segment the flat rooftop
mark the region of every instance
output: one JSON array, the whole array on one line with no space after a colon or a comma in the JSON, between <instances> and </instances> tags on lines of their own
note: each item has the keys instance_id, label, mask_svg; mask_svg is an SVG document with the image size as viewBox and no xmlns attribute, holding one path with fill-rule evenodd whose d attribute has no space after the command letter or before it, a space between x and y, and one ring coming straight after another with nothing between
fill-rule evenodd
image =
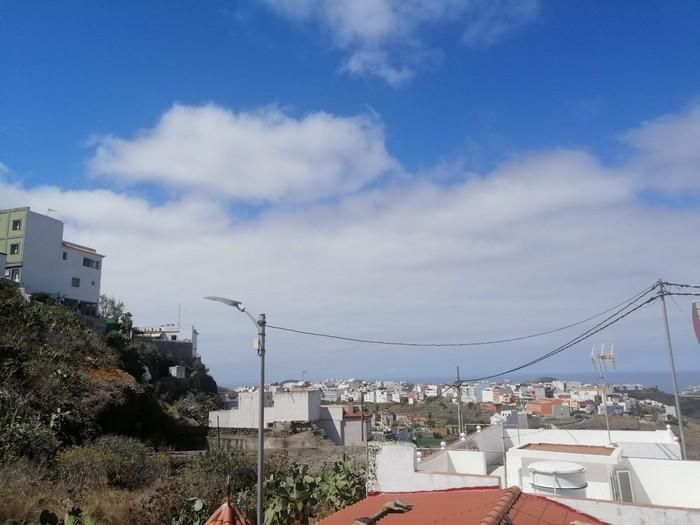
<instances>
[{"instance_id":1,"label":"flat rooftop","mask_svg":"<svg viewBox=\"0 0 700 525\"><path fill-rule=\"evenodd\" d=\"M548 443L530 443L519 448L523 449L548 452L595 455L606 456L611 456L615 449L616 448L612 447L589 445L556 444Z\"/></svg>"}]
</instances>

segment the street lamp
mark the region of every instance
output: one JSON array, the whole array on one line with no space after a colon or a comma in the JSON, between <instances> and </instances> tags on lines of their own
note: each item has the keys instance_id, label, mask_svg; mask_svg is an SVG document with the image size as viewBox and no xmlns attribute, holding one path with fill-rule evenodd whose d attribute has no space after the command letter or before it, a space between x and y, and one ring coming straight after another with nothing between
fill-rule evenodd
<instances>
[{"instance_id":1,"label":"street lamp","mask_svg":"<svg viewBox=\"0 0 700 525\"><path fill-rule=\"evenodd\" d=\"M249 313L240 301L230 299L216 296L207 296L204 299L221 303L234 308L241 312L246 314L256 327L258 336L256 347L258 355L260 358L258 402L259 400L258 423L257 469L257 498L256 503L257 523L262 523L264 515L263 510L263 475L264 453L264 403L265 381L265 338L266 316L263 312L257 320Z\"/></svg>"}]
</instances>

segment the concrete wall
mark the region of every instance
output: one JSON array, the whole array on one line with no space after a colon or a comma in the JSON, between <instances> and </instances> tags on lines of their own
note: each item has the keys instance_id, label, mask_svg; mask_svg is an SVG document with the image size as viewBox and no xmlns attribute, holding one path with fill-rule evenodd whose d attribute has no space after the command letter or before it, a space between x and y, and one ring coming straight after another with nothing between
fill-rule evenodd
<instances>
[{"instance_id":1,"label":"concrete wall","mask_svg":"<svg viewBox=\"0 0 700 525\"><path fill-rule=\"evenodd\" d=\"M632 472L632 486L636 503L682 507L700 508L700 489L698 485L700 481L700 461L672 461L656 459L636 458L626 458L626 462Z\"/></svg>"},{"instance_id":2,"label":"concrete wall","mask_svg":"<svg viewBox=\"0 0 700 525\"><path fill-rule=\"evenodd\" d=\"M348 446L351 445L359 445L367 441L371 427L370 420L366 418L364 421L364 432L363 429L363 421L359 418L355 418L351 419L347 419L343 420L344 445Z\"/></svg>"},{"instance_id":3,"label":"concrete wall","mask_svg":"<svg viewBox=\"0 0 700 525\"><path fill-rule=\"evenodd\" d=\"M455 488L478 487L498 487L500 483L498 477L488 476L436 473L416 471L416 465L415 446L407 444L385 444L376 450L373 464L375 481L371 488L372 492L411 492L445 490Z\"/></svg>"},{"instance_id":4,"label":"concrete wall","mask_svg":"<svg viewBox=\"0 0 700 525\"><path fill-rule=\"evenodd\" d=\"M465 473L485 475L488 473L487 466L486 457L484 453L477 451L448 451L446 455L448 456L450 469L449 472L458 473Z\"/></svg>"},{"instance_id":5,"label":"concrete wall","mask_svg":"<svg viewBox=\"0 0 700 525\"><path fill-rule=\"evenodd\" d=\"M700 511L692 509L661 507L652 507L598 500L548 496L547 498L552 499L578 511L595 517L602 521L616 525L657 525L661 524L672 525L700 525Z\"/></svg>"},{"instance_id":6,"label":"concrete wall","mask_svg":"<svg viewBox=\"0 0 700 525\"><path fill-rule=\"evenodd\" d=\"M316 424L323 429L327 438L334 442L335 444L340 445L344 443L343 412L342 406L322 406L320 409L320 419Z\"/></svg>"},{"instance_id":7,"label":"concrete wall","mask_svg":"<svg viewBox=\"0 0 700 525\"><path fill-rule=\"evenodd\" d=\"M275 392L272 396L273 401L272 406L266 406L264 417L266 427L275 422L301 422L316 421L320 419L321 412L320 407L320 391L315 389L310 391ZM239 396L238 408L227 410L209 411L209 427L217 428L217 416L219 427L224 428L258 428L258 392L241 392ZM272 394L266 392L267 397Z\"/></svg>"},{"instance_id":8,"label":"concrete wall","mask_svg":"<svg viewBox=\"0 0 700 525\"><path fill-rule=\"evenodd\" d=\"M655 431L611 431L612 441L621 447L625 456L672 459L680 459L680 446L671 430L657 430ZM585 430L533 429L529 430L505 429L509 440L506 444L511 443L516 446L528 443L549 443L595 445L609 445L607 430ZM490 427L481 433L493 432L494 427Z\"/></svg>"},{"instance_id":9,"label":"concrete wall","mask_svg":"<svg viewBox=\"0 0 700 525\"><path fill-rule=\"evenodd\" d=\"M316 421L320 419L320 406L321 394L320 390L310 390L306 391L300 391L278 392L274 393L274 421Z\"/></svg>"},{"instance_id":10,"label":"concrete wall","mask_svg":"<svg viewBox=\"0 0 700 525\"><path fill-rule=\"evenodd\" d=\"M62 293L68 295L63 280L65 265L61 258L62 248L63 223L59 220L31 212L27 212L23 264L21 280L24 287L29 293L44 292L52 294Z\"/></svg>"}]
</instances>

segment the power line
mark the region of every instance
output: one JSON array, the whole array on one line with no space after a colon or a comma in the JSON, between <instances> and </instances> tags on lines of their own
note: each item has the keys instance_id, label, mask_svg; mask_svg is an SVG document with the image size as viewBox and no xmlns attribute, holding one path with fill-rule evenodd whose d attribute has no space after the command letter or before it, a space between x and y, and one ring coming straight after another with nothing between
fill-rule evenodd
<instances>
[{"instance_id":1,"label":"power line","mask_svg":"<svg viewBox=\"0 0 700 525\"><path fill-rule=\"evenodd\" d=\"M669 286L684 288L689 288L700 289L700 285L694 285L682 283L675 283L665 282L662 284Z\"/></svg>"},{"instance_id":2,"label":"power line","mask_svg":"<svg viewBox=\"0 0 700 525\"><path fill-rule=\"evenodd\" d=\"M460 347L477 346L513 342L525 340L543 336L562 331L582 324L592 320L620 307L621 305L633 303L640 299L647 294L654 290L658 285L654 284L622 302L603 311L579 321L554 329L523 336L494 340L479 341L455 343L419 343L377 340L343 336L328 333L303 330L271 325L267 325L267 328L277 330L303 335L360 343L394 346L415 347Z\"/></svg>"},{"instance_id":3,"label":"power line","mask_svg":"<svg viewBox=\"0 0 700 525\"><path fill-rule=\"evenodd\" d=\"M498 377L518 371L531 366L545 360L558 354L589 338L599 332L618 322L641 308L658 299L660 295L655 295L647 299L630 310L617 316L634 303L630 303L625 307L592 328L561 346L551 351L521 365L510 369L486 376L464 380L463 382L477 382Z\"/></svg>"}]
</instances>

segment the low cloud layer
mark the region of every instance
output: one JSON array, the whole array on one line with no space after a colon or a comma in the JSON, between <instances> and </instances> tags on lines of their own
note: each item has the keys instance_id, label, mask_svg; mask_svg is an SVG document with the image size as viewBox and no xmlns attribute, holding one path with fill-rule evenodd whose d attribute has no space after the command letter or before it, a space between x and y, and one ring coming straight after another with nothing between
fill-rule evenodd
<instances>
[{"instance_id":1,"label":"low cloud layer","mask_svg":"<svg viewBox=\"0 0 700 525\"><path fill-rule=\"evenodd\" d=\"M214 195L235 200L276 201L282 199L312 200L356 191L368 183L396 169L398 164L385 150L382 126L374 120L364 116L340 117L321 112L294 119L273 106L252 112L235 112L213 105L195 107L176 105L166 112L153 128L142 131L133 138L101 137L96 139L96 151L88 166L93 175L110 177L124 183L147 182L162 184L172 188Z\"/></svg>"},{"instance_id":2,"label":"low cloud layer","mask_svg":"<svg viewBox=\"0 0 700 525\"><path fill-rule=\"evenodd\" d=\"M439 50L430 49L418 37L419 29L440 24L453 23L463 28L462 40L469 47L483 47L493 45L517 27L534 19L538 14L539 0L355 0L347 3L330 0L264 0L272 9L297 22L316 23L329 34L334 44L348 54L342 69L350 74L377 76L392 85L398 85L410 79L420 67L439 54Z\"/></svg>"},{"instance_id":3,"label":"low cloud layer","mask_svg":"<svg viewBox=\"0 0 700 525\"><path fill-rule=\"evenodd\" d=\"M201 329L201 351L216 377L225 384L255 380L255 353L251 350L252 328L241 314L200 298L212 294L242 299L256 312L266 311L272 324L365 337L414 341L450 342L519 335L563 325L605 309L662 277L683 281L697 281L700 246L695 241L700 224L697 208L660 206L638 196L654 161L691 168L677 183L694 188L692 148L664 146L666 137L680 133L685 145L700 144L700 133L688 122L696 118L697 108L655 120L624 134L635 148L622 166L607 166L590 153L578 150L558 150L522 155L485 174L464 174L460 182L440 185L420 176L358 192L354 190L388 169L401 169L384 149L379 126L327 115L319 117L323 123L340 123L350 139L340 139L334 154L323 148L322 163L286 159L294 152L318 151L317 133L305 134L306 120L278 115L282 126L291 126L295 132L277 134L250 114L244 128L257 130L254 138L229 133L217 154L203 137L217 137L205 124L216 130L238 129L241 114L210 106L174 108L152 129L131 140L113 138L99 144L90 163L93 169L136 183L154 181L174 195L158 205L128 190L66 190L56 187L27 187L0 179L0 208L30 204L38 210L56 209L66 224L66 237L105 252L103 289L126 300L139 325L174 321L181 303L185 320ZM546 352L576 334L577 330L516 344L455 350L404 350L312 339L270 331L270 375L279 380L309 370L309 376L413 377L451 374L457 364L465 375L493 372ZM623 371L666 367L658 305L653 305L589 342L615 342L619 366ZM669 303L680 368L698 368L697 351L687 321ZM589 343L583 343L574 350L540 366L539 371L589 370ZM273 205L250 220L235 219L238 199L260 199L273 194L279 203L308 201L304 208ZM263 193L220 166L236 164L239 155L265 188ZM169 122L175 111L178 120L190 115L201 124L184 137L185 124ZM347 149L366 152L371 159L349 159ZM322 195L339 195L333 202L313 200ZM203 168L191 172L180 168L182 162ZM369 124L372 140L360 131ZM219 164L210 157L231 155ZM295 167L286 176L285 163ZM676 300L686 310L688 301Z\"/></svg>"}]
</instances>

